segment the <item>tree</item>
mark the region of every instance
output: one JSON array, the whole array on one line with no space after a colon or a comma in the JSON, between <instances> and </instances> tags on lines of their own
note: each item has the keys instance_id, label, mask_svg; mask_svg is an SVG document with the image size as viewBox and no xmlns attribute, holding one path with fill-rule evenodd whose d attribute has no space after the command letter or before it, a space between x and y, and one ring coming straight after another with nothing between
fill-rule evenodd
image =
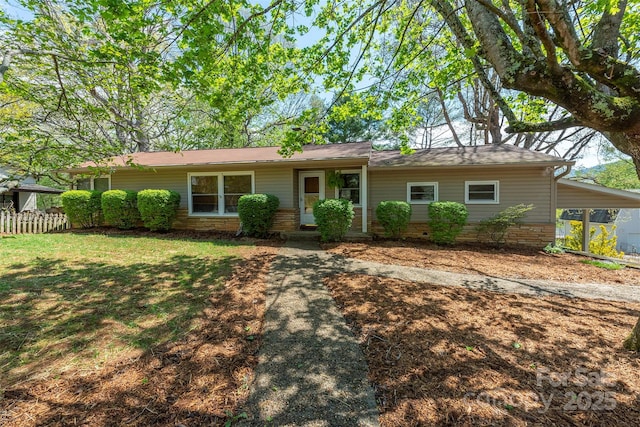
<instances>
[{"instance_id":1,"label":"tree","mask_svg":"<svg viewBox=\"0 0 640 427\"><path fill-rule=\"evenodd\" d=\"M604 165L577 172L576 177L581 180L591 181L597 184L612 188L627 189L636 189L640 188L640 182L633 162L627 159L622 159L617 161L605 164Z\"/></svg>"},{"instance_id":2,"label":"tree","mask_svg":"<svg viewBox=\"0 0 640 427\"><path fill-rule=\"evenodd\" d=\"M368 141L378 138L381 134L381 120L377 117L372 117L364 105L364 100L360 97L356 95L343 95L342 97L334 99L327 113L326 125L327 129L325 136L328 142L333 143L346 143Z\"/></svg>"}]
</instances>

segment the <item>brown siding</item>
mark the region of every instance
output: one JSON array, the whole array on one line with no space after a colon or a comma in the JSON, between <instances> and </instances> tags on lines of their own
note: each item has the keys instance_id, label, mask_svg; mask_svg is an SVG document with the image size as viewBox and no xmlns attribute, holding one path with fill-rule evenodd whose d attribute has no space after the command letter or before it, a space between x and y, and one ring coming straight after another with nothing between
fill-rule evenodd
<instances>
[{"instance_id":1,"label":"brown siding","mask_svg":"<svg viewBox=\"0 0 640 427\"><path fill-rule=\"evenodd\" d=\"M207 172L242 171L255 172L255 189L257 193L268 193L276 195L280 200L280 207L285 208L293 208L293 169L285 167L248 169L237 169L227 167L223 168L204 168L184 170L179 169L137 170L119 170L111 176L111 189L126 189L139 191L147 188L160 189L167 189L177 191L181 196L181 207L186 208L188 204L188 173Z\"/></svg>"},{"instance_id":2,"label":"brown siding","mask_svg":"<svg viewBox=\"0 0 640 427\"><path fill-rule=\"evenodd\" d=\"M623 198L618 196L605 194L601 192L594 192L579 188L569 186L559 183L557 193L557 207L561 209L565 208L569 209L574 208L640 208L640 202Z\"/></svg>"},{"instance_id":3,"label":"brown siding","mask_svg":"<svg viewBox=\"0 0 640 427\"><path fill-rule=\"evenodd\" d=\"M542 168L470 168L411 170L369 170L370 205L374 212L379 202L386 200L399 200L406 201L406 182L438 182L440 201L453 201L464 203L465 181L499 181L499 204L467 204L470 222L477 222L487 218L508 207L522 203L534 205L534 209L528 213L526 221L533 223L555 223L555 217L551 216L551 199L552 177ZM417 205L413 204L412 222L422 222L427 220L427 205Z\"/></svg>"}]
</instances>

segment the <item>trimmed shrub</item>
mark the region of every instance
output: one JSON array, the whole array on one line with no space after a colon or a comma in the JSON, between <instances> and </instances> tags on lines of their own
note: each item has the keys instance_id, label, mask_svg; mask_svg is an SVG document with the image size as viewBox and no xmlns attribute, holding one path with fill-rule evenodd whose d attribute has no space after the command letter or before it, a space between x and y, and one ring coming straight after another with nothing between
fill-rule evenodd
<instances>
[{"instance_id":1,"label":"trimmed shrub","mask_svg":"<svg viewBox=\"0 0 640 427\"><path fill-rule=\"evenodd\" d=\"M170 190L152 189L147 189L139 192L137 198L137 203L141 218L145 226L152 231L166 231L170 230L174 220L175 220L180 201L180 197L179 193Z\"/></svg>"},{"instance_id":2,"label":"trimmed shrub","mask_svg":"<svg viewBox=\"0 0 640 427\"><path fill-rule=\"evenodd\" d=\"M533 209L533 205L517 204L519 205L508 207L494 216L480 222L476 228L479 240L487 240L497 246L503 245L506 241L505 237L509 228L518 223L526 216L526 213Z\"/></svg>"},{"instance_id":3,"label":"trimmed shrub","mask_svg":"<svg viewBox=\"0 0 640 427\"><path fill-rule=\"evenodd\" d=\"M83 228L87 228L99 226L102 222L101 199L101 192L88 190L70 190L61 194L61 199L64 211L67 215L71 223L79 224Z\"/></svg>"},{"instance_id":4,"label":"trimmed shrub","mask_svg":"<svg viewBox=\"0 0 640 427\"><path fill-rule=\"evenodd\" d=\"M388 237L399 238L403 232L407 230L409 222L411 217L412 209L409 203L402 201L381 201L376 208L376 218L384 228L385 232Z\"/></svg>"},{"instance_id":5,"label":"trimmed shrub","mask_svg":"<svg viewBox=\"0 0 640 427\"><path fill-rule=\"evenodd\" d=\"M430 228L430 235L431 241L439 245L453 245L455 240L462 230L468 218L468 211L465 205L457 202L443 201L441 202L433 202L428 205L428 211L429 219L428 224Z\"/></svg>"},{"instance_id":6,"label":"trimmed shrub","mask_svg":"<svg viewBox=\"0 0 640 427\"><path fill-rule=\"evenodd\" d=\"M324 199L316 202L313 206L313 212L317 226L323 242L332 241L338 241L342 240L348 231L352 224L353 219L355 215L352 202L348 200L340 199Z\"/></svg>"},{"instance_id":7,"label":"trimmed shrub","mask_svg":"<svg viewBox=\"0 0 640 427\"><path fill-rule=\"evenodd\" d=\"M247 235L258 237L266 237L271 229L276 212L279 206L279 198L270 194L251 194L242 196L238 201L238 211L239 217L242 223L242 228Z\"/></svg>"},{"instance_id":8,"label":"trimmed shrub","mask_svg":"<svg viewBox=\"0 0 640 427\"><path fill-rule=\"evenodd\" d=\"M122 229L130 229L135 227L140 218L140 214L137 208L137 192L129 190L110 190L102 193L101 200L101 205L105 221L112 226Z\"/></svg>"}]
</instances>

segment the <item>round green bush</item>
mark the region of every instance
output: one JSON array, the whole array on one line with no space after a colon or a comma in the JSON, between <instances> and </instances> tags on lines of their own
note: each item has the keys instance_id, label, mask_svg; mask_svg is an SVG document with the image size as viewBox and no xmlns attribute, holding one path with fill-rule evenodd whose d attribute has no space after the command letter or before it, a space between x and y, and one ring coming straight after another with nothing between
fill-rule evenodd
<instances>
[{"instance_id":1,"label":"round green bush","mask_svg":"<svg viewBox=\"0 0 640 427\"><path fill-rule=\"evenodd\" d=\"M409 203L402 201L381 201L376 208L376 217L378 221L383 227L388 237L399 238L403 232L407 230L411 217L412 209Z\"/></svg>"},{"instance_id":2,"label":"round green bush","mask_svg":"<svg viewBox=\"0 0 640 427\"><path fill-rule=\"evenodd\" d=\"M353 219L355 215L352 202L348 200L340 199L324 199L316 202L313 207L313 214L323 242L332 241L338 241L342 240L348 231L352 224Z\"/></svg>"},{"instance_id":3,"label":"round green bush","mask_svg":"<svg viewBox=\"0 0 640 427\"><path fill-rule=\"evenodd\" d=\"M258 237L266 237L271 229L276 212L279 206L279 198L270 194L251 194L242 196L238 201L238 211L239 217L242 223L242 228L247 235Z\"/></svg>"},{"instance_id":4,"label":"round green bush","mask_svg":"<svg viewBox=\"0 0 640 427\"><path fill-rule=\"evenodd\" d=\"M442 202L434 202L430 203L428 209L430 233L431 242L441 245L453 245L457 237L461 232L468 218L468 211L465 205L457 202L444 201Z\"/></svg>"},{"instance_id":5,"label":"round green bush","mask_svg":"<svg viewBox=\"0 0 640 427\"><path fill-rule=\"evenodd\" d=\"M105 221L112 226L122 229L130 229L135 227L140 218L139 212L137 208L137 192L129 190L110 190L102 193L101 200L102 209Z\"/></svg>"},{"instance_id":6,"label":"round green bush","mask_svg":"<svg viewBox=\"0 0 640 427\"><path fill-rule=\"evenodd\" d=\"M137 203L139 212L144 225L152 231L169 231L176 217L180 201L180 194L172 190L154 189L147 189L139 192L137 198Z\"/></svg>"},{"instance_id":7,"label":"round green bush","mask_svg":"<svg viewBox=\"0 0 640 427\"><path fill-rule=\"evenodd\" d=\"M61 200L64 211L72 224L78 224L83 228L87 228L99 226L102 222L101 201L101 192L89 190L70 190L61 194Z\"/></svg>"}]
</instances>

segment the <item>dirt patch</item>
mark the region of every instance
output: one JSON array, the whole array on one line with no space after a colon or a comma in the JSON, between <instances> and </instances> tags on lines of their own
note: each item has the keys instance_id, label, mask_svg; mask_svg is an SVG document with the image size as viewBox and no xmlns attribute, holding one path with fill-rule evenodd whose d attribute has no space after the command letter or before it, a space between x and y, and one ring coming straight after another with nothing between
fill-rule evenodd
<instances>
[{"instance_id":1,"label":"dirt patch","mask_svg":"<svg viewBox=\"0 0 640 427\"><path fill-rule=\"evenodd\" d=\"M543 251L524 247L509 247L497 249L479 245L464 245L448 248L417 241L380 241L367 243L349 243L329 244L322 246L330 252L344 256L383 263L411 266L462 273L476 274L513 279L535 279L577 283L640 284L640 269L626 268L619 270L608 270L580 262L588 258L568 253L560 254L547 254Z\"/></svg>"},{"instance_id":2,"label":"dirt patch","mask_svg":"<svg viewBox=\"0 0 640 427\"><path fill-rule=\"evenodd\" d=\"M540 298L407 282L368 276L342 274L324 280L360 341L369 365L369 377L375 388L382 426L451 425L577 425L584 426L623 425L640 426L640 386L637 375L640 369L640 356L623 350L621 344L640 314L640 304L552 297Z\"/></svg>"},{"instance_id":3,"label":"dirt patch","mask_svg":"<svg viewBox=\"0 0 640 427\"><path fill-rule=\"evenodd\" d=\"M241 263L237 265L222 291L213 295L197 326L180 341L154 347L140 355L132 353L106 363L98 368L66 373L46 380L31 380L13 385L0 392L0 425L25 426L43 425L52 426L82 425L89 426L128 425L137 426L160 425L222 425L247 396L257 358L265 307L265 276L275 253L275 248L261 247L251 251Z\"/></svg>"}]
</instances>

